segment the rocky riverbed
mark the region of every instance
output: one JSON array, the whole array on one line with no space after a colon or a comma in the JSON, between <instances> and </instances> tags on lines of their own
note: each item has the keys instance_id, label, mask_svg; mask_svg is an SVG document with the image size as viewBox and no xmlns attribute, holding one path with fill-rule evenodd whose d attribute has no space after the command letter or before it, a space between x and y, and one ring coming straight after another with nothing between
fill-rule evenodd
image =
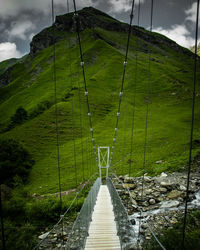
<instances>
[{"instance_id":1,"label":"rocky riverbed","mask_svg":"<svg viewBox=\"0 0 200 250\"><path fill-rule=\"evenodd\" d=\"M187 173L174 172L169 174L163 173L157 177L144 176L143 193L142 192L142 185L143 177L136 177L120 176L119 179L114 177L112 179L119 194L124 204L128 211L131 221L133 221L136 238L140 240L140 247L153 237L148 225L150 226L156 235L166 229L168 229L178 222L183 216L186 196ZM196 171L191 173L190 180L190 185L188 206L189 212L200 208L200 176L198 171ZM140 235L138 234L139 230L139 225L141 222ZM139 206L142 210L142 214L139 208Z\"/></svg>"},{"instance_id":2,"label":"rocky riverbed","mask_svg":"<svg viewBox=\"0 0 200 250\"><path fill-rule=\"evenodd\" d=\"M175 172L170 174L164 173L158 176L152 177L144 175L143 193L142 195L142 189L143 177L130 177L128 176L112 177L113 182L127 210L133 225L136 237L131 247L126 249L142 249L144 245L152 238L152 233L150 232L149 225L155 234L157 235L164 230L174 226L183 216L186 196L186 192L187 174L183 172ZM68 218L65 222L62 230L62 223L55 228L41 245L40 249L60 249L63 243L66 243L73 221ZM189 212L200 208L200 175L198 170L191 173L190 180L190 185L188 206ZM38 237L41 241L49 231L48 228ZM138 244L136 243L139 238ZM139 227L140 223L142 227Z\"/></svg>"}]
</instances>

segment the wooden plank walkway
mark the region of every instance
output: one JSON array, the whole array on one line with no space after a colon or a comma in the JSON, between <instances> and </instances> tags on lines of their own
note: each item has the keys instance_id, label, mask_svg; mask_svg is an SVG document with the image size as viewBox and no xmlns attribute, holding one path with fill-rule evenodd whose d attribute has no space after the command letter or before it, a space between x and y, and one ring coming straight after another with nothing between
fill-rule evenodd
<instances>
[{"instance_id":1,"label":"wooden plank walkway","mask_svg":"<svg viewBox=\"0 0 200 250\"><path fill-rule=\"evenodd\" d=\"M97 198L97 200L92 217L92 221L89 228L89 235L86 240L86 243L85 250L89 250L93 249L98 250L119 250L121 249L120 244L119 238L117 235L116 224L114 220L113 206L112 205L110 195L108 189L106 185L101 185L100 188Z\"/></svg>"}]
</instances>

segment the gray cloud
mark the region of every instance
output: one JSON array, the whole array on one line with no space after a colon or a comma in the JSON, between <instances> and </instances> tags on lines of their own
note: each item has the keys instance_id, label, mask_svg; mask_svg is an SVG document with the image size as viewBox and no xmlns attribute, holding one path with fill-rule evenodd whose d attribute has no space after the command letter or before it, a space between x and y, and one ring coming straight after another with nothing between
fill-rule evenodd
<instances>
[{"instance_id":1,"label":"gray cloud","mask_svg":"<svg viewBox=\"0 0 200 250\"><path fill-rule=\"evenodd\" d=\"M186 9L185 12L187 16L186 19L188 21L190 21L194 23L196 22L197 7L197 2L195 2L189 7L191 8Z\"/></svg>"},{"instance_id":2,"label":"gray cloud","mask_svg":"<svg viewBox=\"0 0 200 250\"><path fill-rule=\"evenodd\" d=\"M26 21L16 22L12 22L11 25L11 29L9 30L7 30L8 36L11 40L12 39L19 38L23 40L26 40L30 32L34 30L36 28L34 24L29 20Z\"/></svg>"},{"instance_id":3,"label":"gray cloud","mask_svg":"<svg viewBox=\"0 0 200 250\"><path fill-rule=\"evenodd\" d=\"M51 0L0 0L0 43L10 42L16 44L16 50L23 54L29 52L29 44L32 37L46 27L51 25L52 22L51 17ZM154 16L153 21L154 29L162 33L171 37L179 43L181 38L191 42L190 37L192 38L194 30L194 4L196 0L187 1L179 0L160 0L154 2ZM132 0L76 0L77 8L80 9L88 6L92 6L101 10L124 22L129 22L129 17ZM147 28L150 23L150 0L140 0L141 6L140 25ZM67 12L67 0L54 0L55 8L55 15L63 14ZM177 26L179 31L181 31L181 26L190 31L190 35L182 29L182 33L176 36L172 35L177 31ZM137 24L137 16L139 0L136 0L134 24ZM69 0L70 4L70 11L73 11L73 1Z\"/></svg>"}]
</instances>

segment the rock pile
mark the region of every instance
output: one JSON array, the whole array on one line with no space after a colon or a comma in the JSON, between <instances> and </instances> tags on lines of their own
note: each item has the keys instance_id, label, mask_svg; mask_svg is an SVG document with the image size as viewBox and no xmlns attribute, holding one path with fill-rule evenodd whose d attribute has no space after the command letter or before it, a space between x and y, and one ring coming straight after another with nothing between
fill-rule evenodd
<instances>
[{"instance_id":1,"label":"rock pile","mask_svg":"<svg viewBox=\"0 0 200 250\"><path fill-rule=\"evenodd\" d=\"M40 245L38 249L46 249L50 250L57 249L61 249L62 245L66 243L74 221L73 222L72 218L67 218L64 222L64 229L61 222L54 230L49 233L49 228L46 228L38 237L39 240L38 243L43 240L42 244Z\"/></svg>"},{"instance_id":2,"label":"rock pile","mask_svg":"<svg viewBox=\"0 0 200 250\"><path fill-rule=\"evenodd\" d=\"M158 233L165 229L170 228L179 221L183 214L184 204L186 197L186 190L187 176L185 173L175 172L170 174L163 173L159 176L154 177L144 176L144 183L143 181L143 177L136 177L120 176L119 179L113 177L113 182L123 202L127 209L130 216L131 220L135 220L135 230L137 235L139 228L139 221L141 218L141 234L143 237L143 243L148 240L150 240L152 236L150 231L146 222L150 225L154 232ZM198 173L192 173L190 179L189 202L189 209L192 210L196 209L200 205L197 199L200 199L200 177ZM141 217L139 206L143 212ZM142 184L143 186L143 193L142 190Z\"/></svg>"},{"instance_id":3,"label":"rock pile","mask_svg":"<svg viewBox=\"0 0 200 250\"><path fill-rule=\"evenodd\" d=\"M117 178L112 178L116 188L125 204L128 209L129 215L135 212L139 212L138 206L140 206L144 212L160 208L168 208L177 207L181 205L184 201L186 196L186 184L187 178L184 174L180 173L175 173L169 174L163 173L159 176L154 177L144 176L143 193L142 188L143 177L137 177L119 176L120 184ZM196 193L200 188L200 177L192 173L191 178L189 196L189 201L195 199L194 193ZM132 202L129 198L129 192L127 191L127 187L130 191Z\"/></svg>"}]
</instances>

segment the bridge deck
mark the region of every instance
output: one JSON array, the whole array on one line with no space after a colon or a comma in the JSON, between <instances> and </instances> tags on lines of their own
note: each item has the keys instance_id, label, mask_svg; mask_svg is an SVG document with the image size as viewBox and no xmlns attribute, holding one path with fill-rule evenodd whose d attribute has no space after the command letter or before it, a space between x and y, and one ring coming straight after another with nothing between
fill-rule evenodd
<instances>
[{"instance_id":1,"label":"bridge deck","mask_svg":"<svg viewBox=\"0 0 200 250\"><path fill-rule=\"evenodd\" d=\"M114 220L113 206L112 205L110 195L108 189L106 185L101 185L97 198L97 200L92 217L92 221L89 228L89 235L87 238L86 243L85 250L89 250L93 249L100 250L119 250L121 249L120 244L119 238L117 235L116 224Z\"/></svg>"}]
</instances>

